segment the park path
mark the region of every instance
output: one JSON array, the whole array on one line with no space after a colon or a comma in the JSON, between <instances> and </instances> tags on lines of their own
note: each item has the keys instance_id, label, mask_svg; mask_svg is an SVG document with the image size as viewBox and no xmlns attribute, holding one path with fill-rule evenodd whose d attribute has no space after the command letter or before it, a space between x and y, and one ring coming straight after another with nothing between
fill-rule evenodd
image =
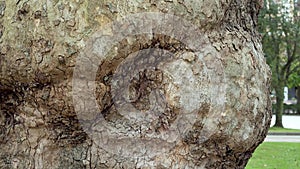
<instances>
[{"instance_id":1,"label":"park path","mask_svg":"<svg viewBox=\"0 0 300 169\"><path fill-rule=\"evenodd\" d=\"M291 142L300 143L300 135L267 135L266 139L265 137L265 142Z\"/></svg>"}]
</instances>

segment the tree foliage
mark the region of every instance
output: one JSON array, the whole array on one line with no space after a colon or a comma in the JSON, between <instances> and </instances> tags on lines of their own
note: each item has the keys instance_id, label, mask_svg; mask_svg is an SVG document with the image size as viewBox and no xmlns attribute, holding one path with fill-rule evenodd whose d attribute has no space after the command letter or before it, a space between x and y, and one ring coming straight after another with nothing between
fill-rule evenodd
<instances>
[{"instance_id":1,"label":"tree foliage","mask_svg":"<svg viewBox=\"0 0 300 169\"><path fill-rule=\"evenodd\" d=\"M280 1L272 0L265 0L264 3L265 8L261 11L259 19L259 30L262 34L262 38L263 48L267 62L270 66L272 71L272 88L276 93L276 119L275 126L283 127L282 122L283 105L284 95L284 87L287 86L291 87L300 86L300 30L300 12L299 8L300 2L299 0L293 0L295 1L287 0Z\"/></svg>"}]
</instances>

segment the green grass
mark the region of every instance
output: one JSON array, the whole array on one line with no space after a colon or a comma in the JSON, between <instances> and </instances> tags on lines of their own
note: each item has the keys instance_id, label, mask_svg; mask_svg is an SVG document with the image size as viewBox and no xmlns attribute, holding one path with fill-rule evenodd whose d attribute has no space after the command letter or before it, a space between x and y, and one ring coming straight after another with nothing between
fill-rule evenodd
<instances>
[{"instance_id":1,"label":"green grass","mask_svg":"<svg viewBox=\"0 0 300 169\"><path fill-rule=\"evenodd\" d=\"M246 169L299 169L300 167L300 143L288 143L268 142L264 142L256 149L252 157L249 161L247 167L246 165Z\"/></svg>"},{"instance_id":2,"label":"green grass","mask_svg":"<svg viewBox=\"0 0 300 169\"><path fill-rule=\"evenodd\" d=\"M300 133L300 130L298 129L293 129L283 128L275 127L271 127L269 130L269 132L294 132L298 133L296 132Z\"/></svg>"}]
</instances>

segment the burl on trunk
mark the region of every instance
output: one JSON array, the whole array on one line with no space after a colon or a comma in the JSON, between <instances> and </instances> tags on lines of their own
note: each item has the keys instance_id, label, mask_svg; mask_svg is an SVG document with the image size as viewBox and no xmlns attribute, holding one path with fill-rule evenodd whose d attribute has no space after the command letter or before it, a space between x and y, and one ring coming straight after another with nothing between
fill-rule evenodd
<instances>
[{"instance_id":1,"label":"burl on trunk","mask_svg":"<svg viewBox=\"0 0 300 169\"><path fill-rule=\"evenodd\" d=\"M262 5L261 0L172 0L156 1L124 0L114 1L82 0L0 1L0 93L0 168L52 168L218 168L244 168L255 149L265 138L271 117L269 94L269 69L264 60L259 34L256 30L258 12Z\"/></svg>"}]
</instances>

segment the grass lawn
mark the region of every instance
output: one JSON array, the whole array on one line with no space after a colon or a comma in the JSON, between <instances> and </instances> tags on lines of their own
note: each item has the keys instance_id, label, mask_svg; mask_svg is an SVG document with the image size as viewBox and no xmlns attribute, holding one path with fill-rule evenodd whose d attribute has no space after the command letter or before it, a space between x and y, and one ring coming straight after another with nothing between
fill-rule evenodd
<instances>
[{"instance_id":1,"label":"grass lawn","mask_svg":"<svg viewBox=\"0 0 300 169\"><path fill-rule=\"evenodd\" d=\"M296 132L300 133L300 130L298 129L291 129L285 128L271 127L269 130L269 132Z\"/></svg>"},{"instance_id":2,"label":"grass lawn","mask_svg":"<svg viewBox=\"0 0 300 169\"><path fill-rule=\"evenodd\" d=\"M246 169L299 169L300 167L300 143L288 143L268 142L264 142L256 149L252 157L249 161L247 167L246 165Z\"/></svg>"}]
</instances>

